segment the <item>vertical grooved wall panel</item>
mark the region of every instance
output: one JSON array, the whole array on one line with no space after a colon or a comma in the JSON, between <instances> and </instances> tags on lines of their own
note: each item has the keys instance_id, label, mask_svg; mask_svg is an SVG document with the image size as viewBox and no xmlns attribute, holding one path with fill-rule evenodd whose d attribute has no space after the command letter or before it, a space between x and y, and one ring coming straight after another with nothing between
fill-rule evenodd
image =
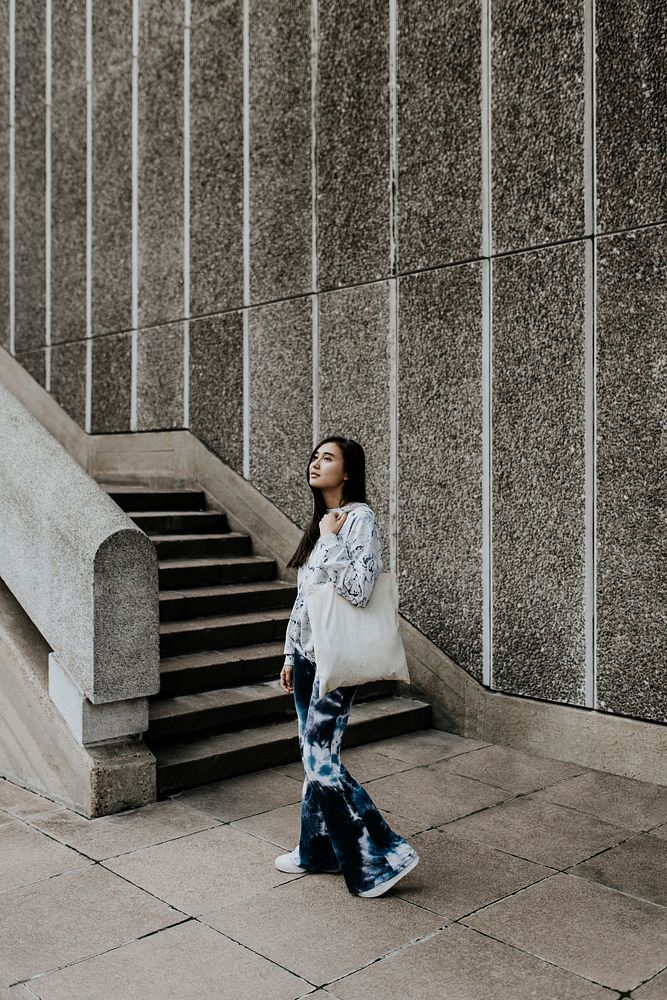
<instances>
[{"instance_id":1,"label":"vertical grooved wall panel","mask_svg":"<svg viewBox=\"0 0 667 1000\"><path fill-rule=\"evenodd\" d=\"M362 4L352 4L339 0L329 0L320 5L320 87L316 116L319 144L318 167L318 212L320 287L326 289L385 278L389 270L389 136L388 3L384 0L367 0Z\"/></svg>"},{"instance_id":2,"label":"vertical grooved wall panel","mask_svg":"<svg viewBox=\"0 0 667 1000\"><path fill-rule=\"evenodd\" d=\"M250 43L250 285L251 303L308 293L311 287L311 154L310 5L289 0L250 0L249 21Z\"/></svg>"},{"instance_id":3,"label":"vertical grooved wall panel","mask_svg":"<svg viewBox=\"0 0 667 1000\"><path fill-rule=\"evenodd\" d=\"M326 434L341 434L362 442L366 455L367 501L375 511L381 535L384 561L389 562L389 466L390 462L389 381L390 366L388 337L389 319L389 287L387 281L321 294L320 299L320 417L321 438Z\"/></svg>"},{"instance_id":4,"label":"vertical grooved wall panel","mask_svg":"<svg viewBox=\"0 0 667 1000\"><path fill-rule=\"evenodd\" d=\"M481 240L481 152L480 89L481 85L480 0L462 0L434 5L430 0L400 0L398 7L398 225L399 269L401 273L476 256Z\"/></svg>"},{"instance_id":5,"label":"vertical grooved wall panel","mask_svg":"<svg viewBox=\"0 0 667 1000\"><path fill-rule=\"evenodd\" d=\"M597 361L598 427L597 458L598 473L597 692L600 709L667 723L667 688L665 682L667 656L667 453L665 433L667 426L667 345L664 326L667 313L667 225L598 239Z\"/></svg>"},{"instance_id":6,"label":"vertical grooved wall panel","mask_svg":"<svg viewBox=\"0 0 667 1000\"><path fill-rule=\"evenodd\" d=\"M10 152L9 131L10 127L9 112L9 102L10 98L9 81L10 66L9 9L7 0L0 3L0 345L9 351L10 344L10 311L9 291L10 271L9 248L9 195L10 173L9 158Z\"/></svg>"},{"instance_id":7,"label":"vertical grooved wall panel","mask_svg":"<svg viewBox=\"0 0 667 1000\"><path fill-rule=\"evenodd\" d=\"M94 0L92 14L92 313L92 336L129 329L132 324L132 150L131 146L132 98L132 0L118 0L110 5Z\"/></svg>"},{"instance_id":8,"label":"vertical grooved wall panel","mask_svg":"<svg viewBox=\"0 0 667 1000\"><path fill-rule=\"evenodd\" d=\"M493 687L537 698L583 705L585 677L584 596L585 541L584 446L585 421L585 315L584 311L585 261L583 241L496 259L493 280L492 411Z\"/></svg>"},{"instance_id":9,"label":"vertical grooved wall panel","mask_svg":"<svg viewBox=\"0 0 667 1000\"><path fill-rule=\"evenodd\" d=\"M54 3L52 7L51 158L51 343L83 339L86 335L86 133L86 0L70 0L65 3Z\"/></svg>"},{"instance_id":10,"label":"vertical grooved wall panel","mask_svg":"<svg viewBox=\"0 0 667 1000\"><path fill-rule=\"evenodd\" d=\"M584 229L584 6L581 0L564 0L557 4L544 0L491 0L491 150L494 253L583 236Z\"/></svg>"},{"instance_id":11,"label":"vertical grooved wall panel","mask_svg":"<svg viewBox=\"0 0 667 1000\"><path fill-rule=\"evenodd\" d=\"M482 604L481 581L482 509L481 429L482 415L481 386L482 343L481 328L481 266L473 262L400 278L399 315L398 427L398 555L400 610L409 620L480 681L482 665Z\"/></svg>"},{"instance_id":12,"label":"vertical grooved wall panel","mask_svg":"<svg viewBox=\"0 0 667 1000\"><path fill-rule=\"evenodd\" d=\"M596 0L597 163L598 199L598 231L602 232L667 221L667 0Z\"/></svg>"},{"instance_id":13,"label":"vertical grooved wall panel","mask_svg":"<svg viewBox=\"0 0 667 1000\"><path fill-rule=\"evenodd\" d=\"M249 318L250 396L250 475L255 486L274 503L305 527L312 513L312 501L305 466L312 447L312 302L311 295L251 308Z\"/></svg>"},{"instance_id":14,"label":"vertical grooved wall panel","mask_svg":"<svg viewBox=\"0 0 667 1000\"><path fill-rule=\"evenodd\" d=\"M243 297L243 81L242 4L236 0L210 4L192 3L190 106L190 311L192 316L242 306Z\"/></svg>"},{"instance_id":15,"label":"vertical grooved wall panel","mask_svg":"<svg viewBox=\"0 0 667 1000\"><path fill-rule=\"evenodd\" d=\"M17 354L43 347L45 343L45 129L45 0L22 0L16 3L16 91L15 252L15 350Z\"/></svg>"},{"instance_id":16,"label":"vertical grooved wall panel","mask_svg":"<svg viewBox=\"0 0 667 1000\"><path fill-rule=\"evenodd\" d=\"M139 75L139 326L143 327L172 321L182 316L183 290L183 166L182 126L183 108L183 0L142 0L140 8Z\"/></svg>"}]
</instances>

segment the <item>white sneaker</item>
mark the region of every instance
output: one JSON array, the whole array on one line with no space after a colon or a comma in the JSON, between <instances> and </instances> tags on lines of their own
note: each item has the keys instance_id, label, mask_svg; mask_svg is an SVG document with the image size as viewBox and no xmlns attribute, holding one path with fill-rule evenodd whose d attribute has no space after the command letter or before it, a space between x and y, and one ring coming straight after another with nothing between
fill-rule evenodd
<instances>
[{"instance_id":1,"label":"white sneaker","mask_svg":"<svg viewBox=\"0 0 667 1000\"><path fill-rule=\"evenodd\" d=\"M276 858L274 863L276 868L283 872L297 874L311 872L311 869L307 869L296 863L294 859L296 849L291 852L281 855ZM340 866L335 869L327 870L321 870L321 873L336 873L341 871Z\"/></svg>"},{"instance_id":2,"label":"white sneaker","mask_svg":"<svg viewBox=\"0 0 667 1000\"><path fill-rule=\"evenodd\" d=\"M394 876L367 890L361 891L356 895L367 897L376 897L382 895L413 869L421 858L417 855L408 865Z\"/></svg>"}]
</instances>

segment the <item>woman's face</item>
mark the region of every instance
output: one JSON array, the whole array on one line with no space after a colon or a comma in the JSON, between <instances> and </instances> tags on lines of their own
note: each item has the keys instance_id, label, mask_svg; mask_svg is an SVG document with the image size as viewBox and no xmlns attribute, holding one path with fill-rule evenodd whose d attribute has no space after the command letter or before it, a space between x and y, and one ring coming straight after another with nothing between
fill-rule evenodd
<instances>
[{"instance_id":1,"label":"woman's face","mask_svg":"<svg viewBox=\"0 0 667 1000\"><path fill-rule=\"evenodd\" d=\"M309 467L309 481L311 486L325 490L338 488L344 479L343 457L342 448L335 442L324 442L315 452Z\"/></svg>"}]
</instances>

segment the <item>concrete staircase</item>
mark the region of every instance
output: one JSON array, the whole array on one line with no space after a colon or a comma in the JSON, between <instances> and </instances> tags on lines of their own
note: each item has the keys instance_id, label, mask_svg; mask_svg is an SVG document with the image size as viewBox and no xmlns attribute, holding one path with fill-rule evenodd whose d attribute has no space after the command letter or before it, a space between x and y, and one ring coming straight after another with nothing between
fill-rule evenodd
<instances>
[{"instance_id":1,"label":"concrete staircase","mask_svg":"<svg viewBox=\"0 0 667 1000\"><path fill-rule=\"evenodd\" d=\"M286 627L296 594L296 585L277 578L277 565L274 559L252 553L252 536L230 530L225 511L207 509L205 493L199 489L159 489L99 483L155 544L159 561L161 689L149 702L149 728L143 738L157 758L158 796L230 776L300 759L293 695L284 693L279 685ZM352 707L342 747L378 740L430 726L431 706L425 701L396 695L394 681L361 685Z\"/></svg>"}]
</instances>

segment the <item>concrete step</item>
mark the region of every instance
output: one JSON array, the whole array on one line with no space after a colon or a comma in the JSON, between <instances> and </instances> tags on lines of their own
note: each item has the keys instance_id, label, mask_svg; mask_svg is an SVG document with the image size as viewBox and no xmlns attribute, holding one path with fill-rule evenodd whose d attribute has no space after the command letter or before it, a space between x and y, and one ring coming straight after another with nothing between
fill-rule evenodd
<instances>
[{"instance_id":1,"label":"concrete step","mask_svg":"<svg viewBox=\"0 0 667 1000\"><path fill-rule=\"evenodd\" d=\"M160 617L162 621L170 621L209 615L221 614L280 607L292 607L296 598L297 588L295 584L277 579L254 583L226 584L208 587L183 588L179 590L164 590L160 592Z\"/></svg>"},{"instance_id":2,"label":"concrete step","mask_svg":"<svg viewBox=\"0 0 667 1000\"><path fill-rule=\"evenodd\" d=\"M223 729L227 731L271 717L296 717L293 693L283 692L277 677L252 683L153 700L149 705L149 723L148 736L155 741L176 738L187 738L198 732ZM395 686L394 682L386 681L361 685L355 698L355 702L378 696L392 694Z\"/></svg>"},{"instance_id":3,"label":"concrete step","mask_svg":"<svg viewBox=\"0 0 667 1000\"><path fill-rule=\"evenodd\" d=\"M196 693L204 690L236 685L278 676L284 662L284 640L273 642L266 642L219 650L204 650L162 658L160 664L161 690L155 699L182 694Z\"/></svg>"},{"instance_id":4,"label":"concrete step","mask_svg":"<svg viewBox=\"0 0 667 1000\"><path fill-rule=\"evenodd\" d=\"M203 490L196 488L154 488L100 482L99 484L124 511L186 510L193 511L206 510L206 497Z\"/></svg>"},{"instance_id":5,"label":"concrete step","mask_svg":"<svg viewBox=\"0 0 667 1000\"><path fill-rule=\"evenodd\" d=\"M285 638L287 624L292 610L287 607L199 617L160 623L160 648L161 656L172 656L201 649L217 649L261 642L271 642Z\"/></svg>"},{"instance_id":6,"label":"concrete step","mask_svg":"<svg viewBox=\"0 0 667 1000\"><path fill-rule=\"evenodd\" d=\"M182 510L148 511L128 510L127 514L146 534L154 532L162 535L172 533L183 534L207 532L226 532L230 530L226 513L217 511L199 510Z\"/></svg>"},{"instance_id":7,"label":"concrete step","mask_svg":"<svg viewBox=\"0 0 667 1000\"><path fill-rule=\"evenodd\" d=\"M247 533L229 531L224 533L210 533L164 534L148 533L156 548L159 559L175 559L200 558L213 556L246 555L252 553L252 539Z\"/></svg>"},{"instance_id":8,"label":"concrete step","mask_svg":"<svg viewBox=\"0 0 667 1000\"><path fill-rule=\"evenodd\" d=\"M272 580L276 578L276 561L269 557L258 555L241 555L237 556L179 559L158 559L159 588L171 590L200 586L205 587L221 584L249 581Z\"/></svg>"},{"instance_id":9,"label":"concrete step","mask_svg":"<svg viewBox=\"0 0 667 1000\"><path fill-rule=\"evenodd\" d=\"M296 718L245 728L209 734L193 739L153 745L148 737L146 741L156 755L158 792L159 796L233 776L300 759ZM383 739L431 726L431 706L420 699L392 696L353 703L341 744L343 748Z\"/></svg>"}]
</instances>

